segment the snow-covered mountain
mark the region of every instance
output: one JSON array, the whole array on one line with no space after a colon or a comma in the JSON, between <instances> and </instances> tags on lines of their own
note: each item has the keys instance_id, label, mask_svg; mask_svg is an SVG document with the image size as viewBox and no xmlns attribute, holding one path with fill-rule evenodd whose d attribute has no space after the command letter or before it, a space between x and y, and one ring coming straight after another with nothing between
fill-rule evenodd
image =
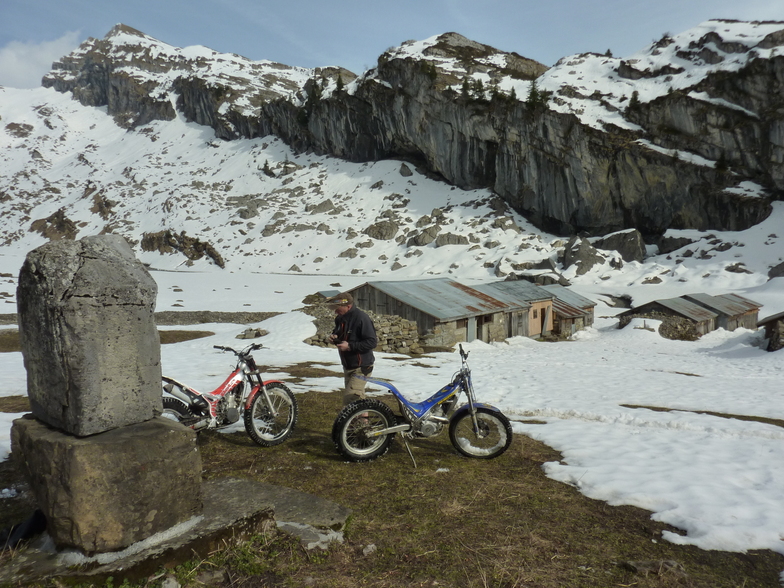
<instances>
[{"instance_id":1,"label":"snow-covered mountain","mask_svg":"<svg viewBox=\"0 0 784 588\"><path fill-rule=\"evenodd\" d=\"M381 275L403 278L451 275L466 280L485 280L515 273L556 271L575 283L590 283L606 294L624 295L637 284L648 286L631 296L636 304L657 297L651 284L671 284L675 291L737 291L763 286L784 260L779 202L769 202L780 178L772 173L756 182L737 172L716 173L713 163L676 148L657 147L623 106L636 91L639 104L652 104L690 88L688 100L716 105L701 84L760 61L781 66L784 24L710 22L697 29L657 43L627 60L595 55L572 56L547 71L534 62L449 34L390 50L379 59L379 66L358 77L337 68L324 73L215 53L203 47L177 49L120 25L101 41L92 40L59 64L46 78L53 87L32 90L0 89L0 156L4 173L0 179L1 251L22 253L53 238L74 238L110 231L126 236L144 262L163 269L181 268L355 276L366 280ZM646 260L621 263L618 252L604 252L605 261L589 270L559 265L569 236L546 233L526 220L497 186L467 189L446 181L437 160L409 155L359 163L289 145L274 135L243 138L236 124L234 140L216 139L216 126L225 130L235 121L264 117L265 107L315 115L316 105L307 110L314 83L319 86L319 104L367 93L369 84L386 90L393 64L427 63L436 70L418 67L439 86L437 96L466 108L492 109L499 95L516 96L520 106L541 117L570 121L573 128L614 141L613 129L622 128L633 148L661 157L657 170L702 167L722 176L724 195L713 203L718 210L730 200L749 204L762 221L743 231L668 230L664 236L686 238L677 249L659 255L658 241L650 241ZM184 103L185 87L200 84L222 98L211 127L193 122L194 106ZM655 186L658 177L649 167L637 178L642 190ZM603 213L599 201L589 199L577 204ZM472 101L460 103L467 74ZM552 92L545 106L531 92ZM530 144L523 158L545 156ZM721 104L751 120L763 117ZM586 175L602 172L588 167L592 160L581 160ZM479 127L468 124L459 134L479 133ZM391 105L391 114L405 112L407 107ZM130 104L131 88L136 88L138 101ZM765 156L773 162L778 152L771 148ZM689 182L676 172L673 183ZM694 264L702 277L695 284ZM316 129L305 126L312 140Z\"/></svg>"}]
</instances>

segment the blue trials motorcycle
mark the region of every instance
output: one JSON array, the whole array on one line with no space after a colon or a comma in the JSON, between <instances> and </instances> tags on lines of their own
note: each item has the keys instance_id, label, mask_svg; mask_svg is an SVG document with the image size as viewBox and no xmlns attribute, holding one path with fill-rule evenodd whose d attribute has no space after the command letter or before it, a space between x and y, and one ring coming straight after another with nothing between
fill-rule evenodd
<instances>
[{"instance_id":1,"label":"blue trials motorcycle","mask_svg":"<svg viewBox=\"0 0 784 588\"><path fill-rule=\"evenodd\" d=\"M398 402L403 418L396 417L391 408L377 399L367 398L358 400L344 407L335 420L332 431L332 439L339 453L348 460L354 462L369 461L386 454L396 433L400 432L415 468L416 464L408 444L408 439L433 437L438 434L448 425L450 440L458 452L468 457L487 459L498 457L506 451L512 442L512 429L509 419L495 407L477 402L467 361L468 354L460 344L461 368L453 377L451 382L423 402L411 402L389 382L365 376L355 376L390 390ZM467 404L457 406L461 392L467 395Z\"/></svg>"}]
</instances>

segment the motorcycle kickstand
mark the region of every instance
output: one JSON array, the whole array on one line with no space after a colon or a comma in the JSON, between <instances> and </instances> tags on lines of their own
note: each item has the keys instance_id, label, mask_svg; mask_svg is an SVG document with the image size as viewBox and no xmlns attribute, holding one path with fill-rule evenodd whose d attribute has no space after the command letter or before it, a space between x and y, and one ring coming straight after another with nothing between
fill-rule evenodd
<instances>
[{"instance_id":1,"label":"motorcycle kickstand","mask_svg":"<svg viewBox=\"0 0 784 588\"><path fill-rule=\"evenodd\" d=\"M417 465L414 457L410 448L407 438L404 435L403 438L404 444L412 461L415 470L416 468L417 470Z\"/></svg>"}]
</instances>

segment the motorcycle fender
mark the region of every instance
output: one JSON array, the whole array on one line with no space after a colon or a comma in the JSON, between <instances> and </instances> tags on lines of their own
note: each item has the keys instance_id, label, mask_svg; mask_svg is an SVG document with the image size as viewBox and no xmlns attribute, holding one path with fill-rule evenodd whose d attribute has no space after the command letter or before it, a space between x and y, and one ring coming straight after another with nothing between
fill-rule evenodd
<instances>
[{"instance_id":1,"label":"motorcycle fender","mask_svg":"<svg viewBox=\"0 0 784 588\"><path fill-rule=\"evenodd\" d=\"M451 418L452 421L457 418L470 411L470 408L468 404L461 407L455 412ZM474 408L484 408L496 412L501 413L500 409L494 406L482 403L474 403Z\"/></svg>"},{"instance_id":2,"label":"motorcycle fender","mask_svg":"<svg viewBox=\"0 0 784 588\"><path fill-rule=\"evenodd\" d=\"M255 385L252 389L246 400L244 409L248 410L250 407L257 394L261 392L261 386ZM267 380L263 382L264 387L272 383L284 383L279 380Z\"/></svg>"}]
</instances>

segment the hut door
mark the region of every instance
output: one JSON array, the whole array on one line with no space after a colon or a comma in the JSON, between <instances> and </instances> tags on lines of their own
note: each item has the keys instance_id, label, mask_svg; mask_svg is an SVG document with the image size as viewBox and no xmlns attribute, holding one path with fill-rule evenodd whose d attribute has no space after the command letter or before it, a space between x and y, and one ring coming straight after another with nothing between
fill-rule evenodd
<instances>
[{"instance_id":1,"label":"hut door","mask_svg":"<svg viewBox=\"0 0 784 588\"><path fill-rule=\"evenodd\" d=\"M466 341L470 342L476 339L477 328L477 324L476 317L470 317L468 319L466 333Z\"/></svg>"}]
</instances>

